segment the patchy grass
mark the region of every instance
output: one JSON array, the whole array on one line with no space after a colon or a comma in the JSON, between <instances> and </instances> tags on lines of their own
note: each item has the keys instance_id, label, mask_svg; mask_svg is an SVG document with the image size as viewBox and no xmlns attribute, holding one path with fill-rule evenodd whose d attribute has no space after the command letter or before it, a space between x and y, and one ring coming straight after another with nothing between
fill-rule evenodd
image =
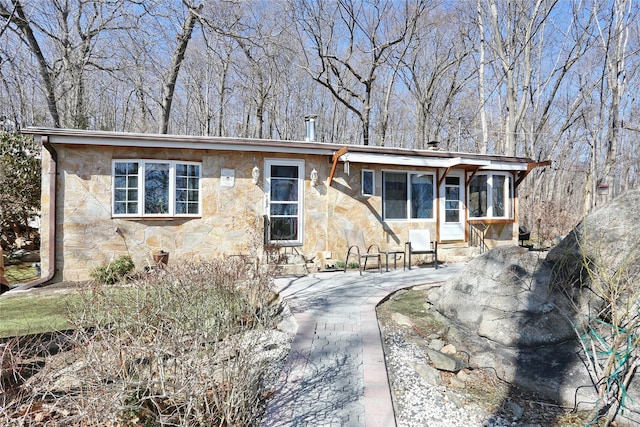
<instances>
[{"instance_id":1,"label":"patchy grass","mask_svg":"<svg viewBox=\"0 0 640 427\"><path fill-rule=\"evenodd\" d=\"M69 312L68 308L70 303L79 301L80 297L77 292L65 293L60 292L41 295L31 293L12 296L6 296L0 297L0 338L34 334L64 330L72 328L69 318Z\"/></svg>"},{"instance_id":2,"label":"patchy grass","mask_svg":"<svg viewBox=\"0 0 640 427\"><path fill-rule=\"evenodd\" d=\"M37 273L36 268L30 263L21 263L17 264L13 264L5 265L5 277L10 285L21 283L26 283L36 279L39 277Z\"/></svg>"},{"instance_id":3,"label":"patchy grass","mask_svg":"<svg viewBox=\"0 0 640 427\"><path fill-rule=\"evenodd\" d=\"M432 316L425 307L426 300L424 291L409 289L399 291L389 298L390 299L378 308L378 315L390 316L394 313L400 313L410 318L418 333L422 334L443 333L443 325Z\"/></svg>"}]
</instances>

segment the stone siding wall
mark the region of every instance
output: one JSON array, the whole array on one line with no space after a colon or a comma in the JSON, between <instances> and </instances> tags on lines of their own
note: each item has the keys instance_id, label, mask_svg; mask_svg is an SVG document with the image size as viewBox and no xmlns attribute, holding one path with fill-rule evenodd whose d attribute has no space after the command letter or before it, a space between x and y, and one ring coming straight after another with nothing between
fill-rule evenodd
<instances>
[{"instance_id":1,"label":"stone siding wall","mask_svg":"<svg viewBox=\"0 0 640 427\"><path fill-rule=\"evenodd\" d=\"M152 254L160 249L170 253L169 264L205 260L239 254L249 254L252 243L261 244L263 237L264 191L263 186L265 158L272 159L279 155L272 153L218 151L55 145L58 155L56 231L56 256L57 280L81 281L89 279L91 271L122 255L130 255L139 270L153 263ZM382 221L382 171L369 165L351 164L349 175L345 173L342 162L338 165L332 186L326 186L332 163L327 156L282 155L282 159L299 159L305 161L304 200L304 246L294 249L314 261L319 268L345 258L346 248L345 229L361 228L368 244L378 243L383 250L403 248L410 228L429 228L433 239L436 235L436 221ZM153 219L141 218L112 218L112 159L138 159L180 160L202 162L202 218ZM362 168L375 170L375 196L362 196L360 183ZM45 249L49 241L47 212L43 208L42 257L42 270L47 272L49 263ZM232 187L221 187L220 177L222 168L234 169L235 181ZM319 172L318 186L312 187L308 176L314 168ZM251 172L255 165L261 169L259 184L253 184ZM43 173L43 207L47 205L49 196L45 182L47 175ZM502 229L496 237L504 239L510 226ZM48 154L45 150L43 157L43 167L47 165Z\"/></svg>"}]
</instances>

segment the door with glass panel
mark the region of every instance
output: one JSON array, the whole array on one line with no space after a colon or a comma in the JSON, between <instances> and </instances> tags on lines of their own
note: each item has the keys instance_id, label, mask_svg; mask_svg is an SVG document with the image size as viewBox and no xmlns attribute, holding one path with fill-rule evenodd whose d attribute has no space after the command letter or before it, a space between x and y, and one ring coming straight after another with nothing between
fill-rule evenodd
<instances>
[{"instance_id":1,"label":"door with glass panel","mask_svg":"<svg viewBox=\"0 0 640 427\"><path fill-rule=\"evenodd\" d=\"M440 240L445 241L449 241L464 240L465 235L464 218L464 177L462 173L456 172L450 172L444 179L440 188L440 216L439 220L440 226Z\"/></svg>"},{"instance_id":2,"label":"door with glass panel","mask_svg":"<svg viewBox=\"0 0 640 427\"><path fill-rule=\"evenodd\" d=\"M303 202L304 162L296 160L285 160L271 159L265 161L265 211L268 219L267 224L267 241L283 245L298 245L303 243Z\"/></svg>"}]
</instances>

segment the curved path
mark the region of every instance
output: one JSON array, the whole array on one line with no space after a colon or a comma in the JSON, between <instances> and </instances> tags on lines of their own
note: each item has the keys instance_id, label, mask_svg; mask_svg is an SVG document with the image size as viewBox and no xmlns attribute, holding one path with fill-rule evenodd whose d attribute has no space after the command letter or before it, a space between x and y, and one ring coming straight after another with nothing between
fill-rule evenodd
<instances>
[{"instance_id":1,"label":"curved path","mask_svg":"<svg viewBox=\"0 0 640 427\"><path fill-rule=\"evenodd\" d=\"M261 424L266 427L287 426L372 426L391 427L396 425L387 375L380 332L375 310L377 304L389 294L399 289L421 284L444 281L462 268L462 264L449 264L436 270L430 267L379 273L374 269L360 276L357 270L350 272L318 273L300 277L276 279L276 288L288 303L298 325L297 333L283 370L282 384L268 404Z\"/></svg>"}]
</instances>

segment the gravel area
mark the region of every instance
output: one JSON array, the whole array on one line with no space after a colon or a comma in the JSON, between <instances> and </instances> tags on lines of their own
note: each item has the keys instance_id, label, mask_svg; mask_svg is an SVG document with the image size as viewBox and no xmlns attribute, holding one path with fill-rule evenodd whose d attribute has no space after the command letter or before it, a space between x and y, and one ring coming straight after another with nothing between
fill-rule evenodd
<instances>
[{"instance_id":1,"label":"gravel area","mask_svg":"<svg viewBox=\"0 0 640 427\"><path fill-rule=\"evenodd\" d=\"M399 290L391 294L376 307L376 313L381 332L388 375L398 427L420 426L437 427L505 427L509 426L528 427L580 427L590 420L588 412L582 411L575 412L572 407L563 407L535 392L518 387L498 378L494 369L469 365L471 355L481 344L462 334L433 311L433 307L429 302L428 295L439 283L434 283Z\"/></svg>"},{"instance_id":2,"label":"gravel area","mask_svg":"<svg viewBox=\"0 0 640 427\"><path fill-rule=\"evenodd\" d=\"M420 427L424 426L435 427L503 426L522 425L494 415L473 402L465 393L455 391L448 387L433 385L420 375L414 367L428 365L428 358L420 347L414 344L406 342L401 332L390 332L385 335L385 355L388 373L393 395L396 420L398 427Z\"/></svg>"}]
</instances>

